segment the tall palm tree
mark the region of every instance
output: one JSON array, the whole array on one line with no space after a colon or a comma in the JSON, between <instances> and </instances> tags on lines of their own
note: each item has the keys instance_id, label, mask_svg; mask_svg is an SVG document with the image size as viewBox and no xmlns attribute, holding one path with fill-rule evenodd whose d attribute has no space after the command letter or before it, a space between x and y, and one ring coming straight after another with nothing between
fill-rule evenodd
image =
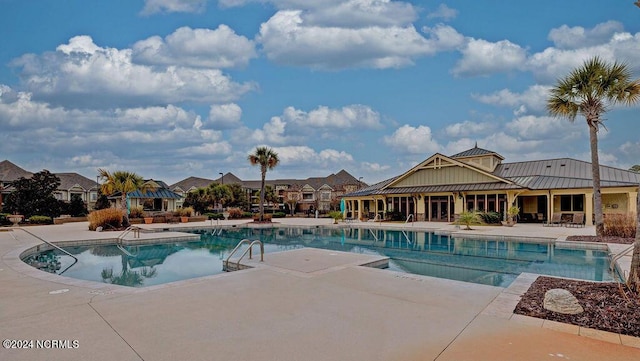
<instances>
[{"instance_id":1,"label":"tall palm tree","mask_svg":"<svg viewBox=\"0 0 640 361\"><path fill-rule=\"evenodd\" d=\"M559 80L557 85L552 89L547 104L547 109L551 115L568 119L572 123L578 114L583 115L589 128L590 140L594 206L596 232L597 236L602 236L604 232L603 214L600 181L600 169L598 155L598 141L597 134L602 122L601 115L607 111L610 106L619 103L626 105L631 105L640 100L640 80L632 80L630 71L626 64L615 62L611 64L604 62L598 56L588 60L579 68L575 69L566 77Z\"/></svg>"},{"instance_id":2,"label":"tall palm tree","mask_svg":"<svg viewBox=\"0 0 640 361\"><path fill-rule=\"evenodd\" d=\"M260 165L261 171L261 182L260 201L259 205L260 217L260 221L264 221L264 211L265 189L265 182L266 174L267 170L272 169L278 165L279 161L278 154L270 148L266 147L257 147L254 153L249 155L248 159L251 165Z\"/></svg>"},{"instance_id":3,"label":"tall palm tree","mask_svg":"<svg viewBox=\"0 0 640 361\"><path fill-rule=\"evenodd\" d=\"M135 173L126 171L116 171L112 172L102 169L98 169L99 177L103 182L100 187L101 192L104 194L110 195L117 192L121 192L121 208L124 213L123 226L129 226L128 215L127 197L128 193L139 190L143 193L154 190L152 186L145 184L144 179Z\"/></svg>"}]
</instances>

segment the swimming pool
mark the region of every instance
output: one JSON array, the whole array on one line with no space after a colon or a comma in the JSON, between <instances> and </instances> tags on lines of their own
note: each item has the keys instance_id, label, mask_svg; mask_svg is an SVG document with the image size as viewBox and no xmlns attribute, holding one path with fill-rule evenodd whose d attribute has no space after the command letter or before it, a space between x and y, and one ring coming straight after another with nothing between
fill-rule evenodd
<instances>
[{"instance_id":1,"label":"swimming pool","mask_svg":"<svg viewBox=\"0 0 640 361\"><path fill-rule=\"evenodd\" d=\"M79 259L74 265L72 258L57 251L48 251L27 257L24 261L36 266L48 266L48 271L79 279L137 287L149 286L187 279L222 273L222 263L241 239L261 240L265 246L265 253L284 251L304 247L386 256L390 258L389 269L396 271L504 287L508 286L520 273L525 272L598 281L618 280L617 275L609 270L609 258L607 252L601 250L581 249L572 249L547 241L518 241L502 239L481 239L465 238L431 232L348 228L304 228L293 227L264 229L246 228L233 228L215 231L209 230L192 231L200 235L200 241L130 246L100 245L64 247Z\"/></svg>"}]
</instances>

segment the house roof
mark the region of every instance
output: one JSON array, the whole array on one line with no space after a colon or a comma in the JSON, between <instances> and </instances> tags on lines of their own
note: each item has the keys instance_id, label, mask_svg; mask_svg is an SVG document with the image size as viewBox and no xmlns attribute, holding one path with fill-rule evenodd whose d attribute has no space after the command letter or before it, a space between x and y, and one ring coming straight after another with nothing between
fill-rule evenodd
<instances>
[{"instance_id":1,"label":"house roof","mask_svg":"<svg viewBox=\"0 0 640 361\"><path fill-rule=\"evenodd\" d=\"M265 183L274 188L278 185L285 185L294 188L301 188L307 184L317 190L322 186L327 185L333 188L350 184L358 184L359 181L344 169L335 174L332 174L326 177L312 177L304 179L294 179L290 178L266 180ZM211 180L203 178L193 177L189 177L170 186L171 191L179 188L184 191L194 188L206 187L213 182L221 183L221 176L215 180ZM261 186L261 180L247 180L243 181L232 173L226 173L224 176L224 184L240 183L244 188L253 189L259 189Z\"/></svg>"},{"instance_id":2,"label":"house roof","mask_svg":"<svg viewBox=\"0 0 640 361\"><path fill-rule=\"evenodd\" d=\"M500 158L500 159L504 159L505 158L495 152L481 148L479 148L476 143L475 147L465 151L458 153L454 155L450 156L450 158L463 158L480 156L487 155L494 155Z\"/></svg>"},{"instance_id":3,"label":"house roof","mask_svg":"<svg viewBox=\"0 0 640 361\"><path fill-rule=\"evenodd\" d=\"M7 160L0 161L0 183L5 182L11 182L17 180L22 177L27 178L32 177L33 173L25 170L18 166Z\"/></svg>"},{"instance_id":4,"label":"house roof","mask_svg":"<svg viewBox=\"0 0 640 361\"><path fill-rule=\"evenodd\" d=\"M96 189L96 181L76 173L54 173L60 180L60 185L57 189L64 190L69 190L77 185L86 190Z\"/></svg>"}]
</instances>

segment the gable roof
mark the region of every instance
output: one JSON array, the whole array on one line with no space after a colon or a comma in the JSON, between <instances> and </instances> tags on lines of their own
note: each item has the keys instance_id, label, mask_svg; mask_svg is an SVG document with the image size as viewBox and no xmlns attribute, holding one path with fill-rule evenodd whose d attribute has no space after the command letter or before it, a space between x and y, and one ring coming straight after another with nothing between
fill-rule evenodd
<instances>
[{"instance_id":1,"label":"gable roof","mask_svg":"<svg viewBox=\"0 0 640 361\"><path fill-rule=\"evenodd\" d=\"M476 143L475 147L465 151L456 154L451 156L450 158L461 158L474 157L479 156L492 155L496 156L501 159L505 159L501 155L493 151L488 150L481 148L479 148Z\"/></svg>"},{"instance_id":2,"label":"gable roof","mask_svg":"<svg viewBox=\"0 0 640 361\"><path fill-rule=\"evenodd\" d=\"M95 181L76 173L55 173L54 175L60 179L60 184L58 189L63 190L68 190L72 188L77 185L86 190L95 190L97 186Z\"/></svg>"},{"instance_id":3,"label":"gable roof","mask_svg":"<svg viewBox=\"0 0 640 361\"><path fill-rule=\"evenodd\" d=\"M27 178L32 177L33 173L25 170L18 166L7 160L0 161L0 182L11 182L17 180L22 177Z\"/></svg>"}]
</instances>

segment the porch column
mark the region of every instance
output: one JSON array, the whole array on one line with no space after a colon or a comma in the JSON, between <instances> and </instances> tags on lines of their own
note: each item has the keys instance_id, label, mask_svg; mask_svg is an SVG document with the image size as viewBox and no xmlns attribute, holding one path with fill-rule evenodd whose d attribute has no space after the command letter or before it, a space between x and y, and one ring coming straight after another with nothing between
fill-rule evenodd
<instances>
[{"instance_id":1,"label":"porch column","mask_svg":"<svg viewBox=\"0 0 640 361\"><path fill-rule=\"evenodd\" d=\"M637 202L638 192L628 192L628 212L632 214L635 218L637 215L638 210L637 207Z\"/></svg>"},{"instance_id":2,"label":"porch column","mask_svg":"<svg viewBox=\"0 0 640 361\"><path fill-rule=\"evenodd\" d=\"M593 221L594 206L593 197L593 193L592 191L590 192L585 192L585 225L593 225L594 219Z\"/></svg>"}]
</instances>

